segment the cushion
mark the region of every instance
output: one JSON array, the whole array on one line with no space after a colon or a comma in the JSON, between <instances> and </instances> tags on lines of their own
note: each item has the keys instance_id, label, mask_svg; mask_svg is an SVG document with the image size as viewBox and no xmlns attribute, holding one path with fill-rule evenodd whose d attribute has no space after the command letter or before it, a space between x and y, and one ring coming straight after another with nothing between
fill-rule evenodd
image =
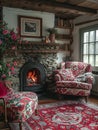
<instances>
[{"instance_id":1,"label":"cushion","mask_svg":"<svg viewBox=\"0 0 98 130\"><path fill-rule=\"evenodd\" d=\"M7 88L4 82L2 81L0 81L0 98L1 98L7 94Z\"/></svg>"},{"instance_id":2,"label":"cushion","mask_svg":"<svg viewBox=\"0 0 98 130\"><path fill-rule=\"evenodd\" d=\"M87 64L82 62L66 62L65 64L65 68L70 68L72 70L73 74L75 77L81 74L85 73L85 70L87 66Z\"/></svg>"},{"instance_id":3,"label":"cushion","mask_svg":"<svg viewBox=\"0 0 98 130\"><path fill-rule=\"evenodd\" d=\"M57 75L59 79L62 80L67 81L65 80L69 81L73 81L75 79L73 74L71 70L72 69L63 69L56 71L56 77Z\"/></svg>"}]
</instances>

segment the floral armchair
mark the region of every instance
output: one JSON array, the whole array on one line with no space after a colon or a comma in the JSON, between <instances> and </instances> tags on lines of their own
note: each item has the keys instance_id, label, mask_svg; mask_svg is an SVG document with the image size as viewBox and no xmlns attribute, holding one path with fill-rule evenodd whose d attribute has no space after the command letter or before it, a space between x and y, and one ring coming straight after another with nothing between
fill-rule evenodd
<instances>
[{"instance_id":1,"label":"floral armchair","mask_svg":"<svg viewBox=\"0 0 98 130\"><path fill-rule=\"evenodd\" d=\"M6 114L5 117L5 121L6 123L8 119L9 122L15 122L19 123L19 129L22 130L22 122L24 122L33 114L34 114L37 109L38 103L38 98L36 94L37 93L31 92L14 92L14 90L10 87L9 87L10 82L6 82L6 83L2 81L0 81L0 98L3 98L4 99L4 103L6 108L5 113ZM6 112L7 110L7 114Z\"/></svg>"},{"instance_id":2,"label":"floral armchair","mask_svg":"<svg viewBox=\"0 0 98 130\"><path fill-rule=\"evenodd\" d=\"M54 74L56 86L56 93L65 95L69 95L84 96L87 102L87 98L90 94L91 88L92 90L92 85L94 80L92 72L92 68L90 64L83 63L83 62L68 61L66 62L62 62L61 65L61 69L58 69L54 71Z\"/></svg>"}]
</instances>

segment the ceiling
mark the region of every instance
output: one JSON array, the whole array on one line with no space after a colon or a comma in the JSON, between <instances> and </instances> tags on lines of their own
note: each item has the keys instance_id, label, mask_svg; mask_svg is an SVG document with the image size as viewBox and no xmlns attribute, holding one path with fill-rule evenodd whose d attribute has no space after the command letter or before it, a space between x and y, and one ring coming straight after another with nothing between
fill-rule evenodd
<instances>
[{"instance_id":1,"label":"ceiling","mask_svg":"<svg viewBox=\"0 0 98 130\"><path fill-rule=\"evenodd\" d=\"M57 15L67 19L73 19L79 16L87 14L97 14L98 6L98 0L0 0L0 5L1 7L4 6L8 7L19 8L27 10L31 10L42 11L54 13Z\"/></svg>"}]
</instances>

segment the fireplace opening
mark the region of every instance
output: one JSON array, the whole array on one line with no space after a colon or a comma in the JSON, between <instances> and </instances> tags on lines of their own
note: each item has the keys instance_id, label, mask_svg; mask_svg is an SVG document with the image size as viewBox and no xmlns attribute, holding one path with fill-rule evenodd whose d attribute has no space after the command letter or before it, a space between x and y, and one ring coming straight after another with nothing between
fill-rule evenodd
<instances>
[{"instance_id":1,"label":"fireplace opening","mask_svg":"<svg viewBox=\"0 0 98 130\"><path fill-rule=\"evenodd\" d=\"M30 91L34 92L38 94L38 96L41 96L44 92L45 94L45 87L46 77L46 73L44 67L44 65L39 62L35 61L37 62L30 60L24 64L21 68L19 72L20 86L20 91Z\"/></svg>"}]
</instances>

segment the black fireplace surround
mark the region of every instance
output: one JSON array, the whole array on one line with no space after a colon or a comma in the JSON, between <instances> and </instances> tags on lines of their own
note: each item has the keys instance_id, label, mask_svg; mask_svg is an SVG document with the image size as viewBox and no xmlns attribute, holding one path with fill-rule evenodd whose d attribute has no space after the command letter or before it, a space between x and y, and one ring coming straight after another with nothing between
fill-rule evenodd
<instances>
[{"instance_id":1,"label":"black fireplace surround","mask_svg":"<svg viewBox=\"0 0 98 130\"><path fill-rule=\"evenodd\" d=\"M19 75L20 85L20 91L31 91L37 93L39 95L40 95L45 91L45 87L46 75L45 68L44 70L44 65L37 61L27 60L29 61L25 63L20 69ZM35 83L29 86L27 84L27 75L30 70L31 72L34 71L35 68L35 71L38 70L38 76L40 79L39 78L38 83Z\"/></svg>"}]
</instances>

